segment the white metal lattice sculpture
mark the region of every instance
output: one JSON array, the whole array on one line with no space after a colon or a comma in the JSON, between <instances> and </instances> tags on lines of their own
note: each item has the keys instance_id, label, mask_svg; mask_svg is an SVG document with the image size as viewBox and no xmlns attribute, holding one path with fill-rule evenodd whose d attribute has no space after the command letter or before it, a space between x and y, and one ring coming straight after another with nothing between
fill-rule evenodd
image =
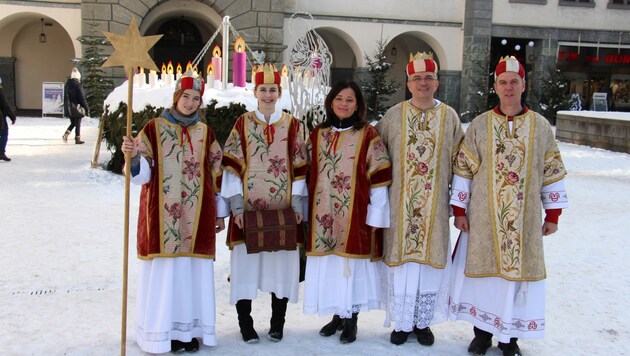
<instances>
[{"instance_id":1,"label":"white metal lattice sculpture","mask_svg":"<svg viewBox=\"0 0 630 356\"><path fill-rule=\"evenodd\" d=\"M330 87L330 70L332 62L332 55L323 39L312 27L312 16L305 12L297 12L292 15L289 30L292 36L297 39L291 48L287 65L289 79L288 83L291 100L291 113L304 124L311 119L314 127L323 120L325 113L323 109L325 97ZM311 19L300 17L296 15L304 15Z\"/></svg>"}]
</instances>

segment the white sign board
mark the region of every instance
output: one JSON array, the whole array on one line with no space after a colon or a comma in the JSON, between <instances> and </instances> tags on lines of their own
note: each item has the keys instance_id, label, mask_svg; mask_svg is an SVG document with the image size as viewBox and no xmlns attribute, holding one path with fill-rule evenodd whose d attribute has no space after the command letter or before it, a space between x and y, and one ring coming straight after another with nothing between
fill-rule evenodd
<instances>
[{"instance_id":1,"label":"white sign board","mask_svg":"<svg viewBox=\"0 0 630 356\"><path fill-rule=\"evenodd\" d=\"M64 99L64 83L60 82L43 82L42 87L42 116L49 114L64 115L63 107Z\"/></svg>"},{"instance_id":2,"label":"white sign board","mask_svg":"<svg viewBox=\"0 0 630 356\"><path fill-rule=\"evenodd\" d=\"M608 111L607 104L607 93L603 92L595 92L594 94L593 92L592 109L594 111Z\"/></svg>"}]
</instances>

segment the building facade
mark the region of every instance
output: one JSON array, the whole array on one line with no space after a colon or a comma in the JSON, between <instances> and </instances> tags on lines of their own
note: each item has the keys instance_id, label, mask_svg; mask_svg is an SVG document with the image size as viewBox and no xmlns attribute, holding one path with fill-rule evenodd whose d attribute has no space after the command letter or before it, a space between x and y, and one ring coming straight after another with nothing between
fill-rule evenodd
<instances>
[{"instance_id":1,"label":"building facade","mask_svg":"<svg viewBox=\"0 0 630 356\"><path fill-rule=\"evenodd\" d=\"M552 71L560 70L568 82L568 92L581 94L584 107L588 109L594 92L606 92L612 108L629 111L630 67L630 0L470 0L438 1L396 0L392 1L282 0L122 0L0 1L0 75L11 102L18 110L41 110L42 82L64 82L82 51L78 36L102 36L101 31L124 33L132 16L136 17L143 35L164 34L150 54L158 66L169 61L184 65L195 58L221 25L223 18L229 16L231 24L252 50L264 50L278 65L283 63L296 40L309 29L315 30L324 40L333 56L331 79L352 78L359 81L366 73L366 57L373 54L380 40L384 43L387 60L394 63L389 75L400 83L400 90L389 99L392 104L406 98L405 66L411 53L432 51L439 66L440 86L437 97L452 106L467 120L484 108L482 103L492 80L490 73L500 56L515 55L524 63L528 72L528 101L535 109L541 97L541 84ZM120 84L126 75L119 67L105 71ZM201 61L202 69L209 62L212 54L208 51ZM221 35L213 41L220 45Z\"/></svg>"}]
</instances>

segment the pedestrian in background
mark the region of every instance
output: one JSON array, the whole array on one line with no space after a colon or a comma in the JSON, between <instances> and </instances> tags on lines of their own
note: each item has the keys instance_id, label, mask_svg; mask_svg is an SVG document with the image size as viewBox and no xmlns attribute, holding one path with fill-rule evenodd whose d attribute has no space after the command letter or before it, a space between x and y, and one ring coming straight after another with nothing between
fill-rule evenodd
<instances>
[{"instance_id":1,"label":"pedestrian in background","mask_svg":"<svg viewBox=\"0 0 630 356\"><path fill-rule=\"evenodd\" d=\"M16 117L9 104L2 86L2 79L0 76L0 160L8 162L12 160L6 156L6 147L8 139L8 124L6 120L6 116L10 118L12 125L14 125L16 121Z\"/></svg>"},{"instance_id":2,"label":"pedestrian in background","mask_svg":"<svg viewBox=\"0 0 630 356\"><path fill-rule=\"evenodd\" d=\"M71 75L65 85L64 92L65 92L64 101L64 115L70 118L70 124L62 137L63 141L67 142L68 137L73 129L75 129L75 144L83 144L80 134L82 118L87 115L89 118L89 108L85 96L84 90L80 82L82 76L76 67L72 69Z\"/></svg>"}]
</instances>

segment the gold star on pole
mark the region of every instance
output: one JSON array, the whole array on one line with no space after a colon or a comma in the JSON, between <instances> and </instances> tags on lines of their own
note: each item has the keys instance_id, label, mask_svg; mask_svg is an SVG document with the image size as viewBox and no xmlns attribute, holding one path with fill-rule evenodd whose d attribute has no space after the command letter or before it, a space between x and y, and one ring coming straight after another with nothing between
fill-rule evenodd
<instances>
[{"instance_id":1,"label":"gold star on pole","mask_svg":"<svg viewBox=\"0 0 630 356\"><path fill-rule=\"evenodd\" d=\"M104 67L123 66L126 73L138 66L151 70L158 71L158 69L154 62L148 54L148 52L163 35L156 35L143 37L140 35L136 19L133 16L125 35L121 35L109 32L103 32L114 48L114 53L101 65Z\"/></svg>"},{"instance_id":2,"label":"gold star on pole","mask_svg":"<svg viewBox=\"0 0 630 356\"><path fill-rule=\"evenodd\" d=\"M135 69L138 66L152 70L158 71L157 66L147 53L163 35L158 35L142 37L140 35L136 19L133 16L125 35L120 35L108 32L103 32L114 48L114 52L101 66L106 67L123 66L128 77L127 119L126 136L132 138L132 125L133 77ZM125 155L125 201L124 224L123 255L123 291L122 314L121 337L121 356L126 355L126 337L128 264L129 218L130 174L131 158L128 151Z\"/></svg>"}]
</instances>

